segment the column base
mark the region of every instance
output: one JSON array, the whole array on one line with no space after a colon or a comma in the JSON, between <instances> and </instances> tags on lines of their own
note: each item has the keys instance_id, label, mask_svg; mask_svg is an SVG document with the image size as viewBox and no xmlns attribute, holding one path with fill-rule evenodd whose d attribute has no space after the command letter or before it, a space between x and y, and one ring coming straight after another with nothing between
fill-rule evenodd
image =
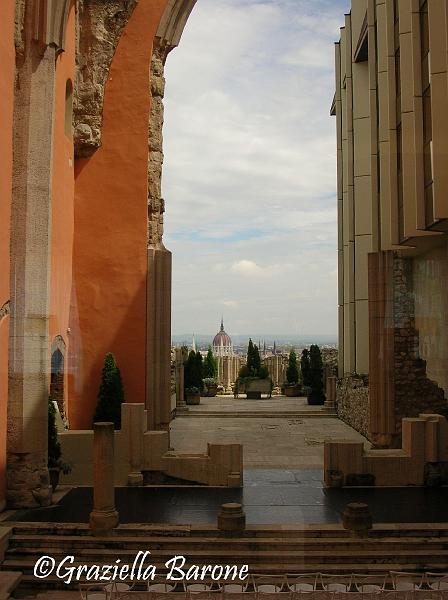
<instances>
[{"instance_id":1,"label":"column base","mask_svg":"<svg viewBox=\"0 0 448 600\"><path fill-rule=\"evenodd\" d=\"M32 453L24 452L9 452L7 459L7 507L17 509L44 507L51 505L52 499L52 489L50 482L49 474L45 459Z\"/></svg>"},{"instance_id":2,"label":"column base","mask_svg":"<svg viewBox=\"0 0 448 600\"><path fill-rule=\"evenodd\" d=\"M94 536L102 536L110 534L113 529L118 525L119 521L119 517L118 512L114 509L107 511L93 510L90 514L89 524L91 529Z\"/></svg>"},{"instance_id":3,"label":"column base","mask_svg":"<svg viewBox=\"0 0 448 600\"><path fill-rule=\"evenodd\" d=\"M143 485L143 474L140 472L134 472L128 474L128 486L133 487L137 487Z\"/></svg>"}]
</instances>

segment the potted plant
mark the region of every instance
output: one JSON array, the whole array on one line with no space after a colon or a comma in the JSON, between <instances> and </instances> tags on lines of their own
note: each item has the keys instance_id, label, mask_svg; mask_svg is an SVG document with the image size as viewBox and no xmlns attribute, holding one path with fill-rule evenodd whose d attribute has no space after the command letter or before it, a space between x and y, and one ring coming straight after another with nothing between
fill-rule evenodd
<instances>
[{"instance_id":1,"label":"potted plant","mask_svg":"<svg viewBox=\"0 0 448 600\"><path fill-rule=\"evenodd\" d=\"M215 397L217 394L218 389L218 385L216 379L213 377L207 377L203 379L203 381L205 389L205 396L208 397Z\"/></svg>"},{"instance_id":2,"label":"potted plant","mask_svg":"<svg viewBox=\"0 0 448 600\"><path fill-rule=\"evenodd\" d=\"M297 356L293 348L289 353L288 366L286 372L286 377L287 381L284 387L286 397L296 397L301 395L302 381L301 372L298 366L297 360Z\"/></svg>"},{"instance_id":3,"label":"potted plant","mask_svg":"<svg viewBox=\"0 0 448 600\"><path fill-rule=\"evenodd\" d=\"M247 363L240 370L235 389L235 398L240 393L246 393L247 399L260 400L262 394L272 395L273 383L269 376L268 370L265 366L261 365L261 360L257 346L255 346L250 338L247 353Z\"/></svg>"},{"instance_id":4,"label":"potted plant","mask_svg":"<svg viewBox=\"0 0 448 600\"><path fill-rule=\"evenodd\" d=\"M55 491L59 483L60 475L61 470L66 475L70 473L72 469L71 465L62 461L62 452L60 443L58 439L56 423L56 409L51 396L49 396L48 401L48 466L50 481L53 492Z\"/></svg>"},{"instance_id":5,"label":"potted plant","mask_svg":"<svg viewBox=\"0 0 448 600\"><path fill-rule=\"evenodd\" d=\"M199 405L201 397L199 388L195 387L196 386L192 386L185 389L185 400L187 405Z\"/></svg>"}]
</instances>

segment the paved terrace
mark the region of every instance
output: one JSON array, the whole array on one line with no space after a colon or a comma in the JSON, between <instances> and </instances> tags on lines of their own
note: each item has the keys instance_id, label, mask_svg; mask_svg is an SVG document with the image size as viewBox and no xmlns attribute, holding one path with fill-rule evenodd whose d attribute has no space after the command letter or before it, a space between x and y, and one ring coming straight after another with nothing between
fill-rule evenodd
<instances>
[{"instance_id":1,"label":"paved terrace","mask_svg":"<svg viewBox=\"0 0 448 600\"><path fill-rule=\"evenodd\" d=\"M363 442L369 447L367 440L357 432L333 414L325 412L321 407L309 406L305 398L288 398L280 396L258 401L234 398L227 396L219 396L215 398L202 398L199 406L190 406L188 414L177 417L171 425L171 445L176 451L188 453L204 452L208 443L243 443L245 468L280 469L323 469L323 447L325 439L336 438Z\"/></svg>"}]
</instances>

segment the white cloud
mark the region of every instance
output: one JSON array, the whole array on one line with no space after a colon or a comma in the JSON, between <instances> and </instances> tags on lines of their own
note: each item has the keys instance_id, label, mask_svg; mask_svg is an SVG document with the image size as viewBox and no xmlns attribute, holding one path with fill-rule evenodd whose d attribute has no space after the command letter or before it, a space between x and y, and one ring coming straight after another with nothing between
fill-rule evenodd
<instances>
[{"instance_id":1,"label":"white cloud","mask_svg":"<svg viewBox=\"0 0 448 600\"><path fill-rule=\"evenodd\" d=\"M261 327L267 333L287 333L296 329L305 333L336 333L336 187L335 124L328 114L334 90L334 48L348 0L209 0L196 3L179 48L169 55L166 68L165 157L163 192L166 201L165 240L174 257L173 332L214 332L226 299L232 297L234 322L227 325L229 332L257 333Z\"/></svg>"},{"instance_id":2,"label":"white cloud","mask_svg":"<svg viewBox=\"0 0 448 600\"><path fill-rule=\"evenodd\" d=\"M264 273L262 268L253 261L249 260L245 260L243 259L232 264L231 269L232 272L242 275L257 276L262 276Z\"/></svg>"}]
</instances>

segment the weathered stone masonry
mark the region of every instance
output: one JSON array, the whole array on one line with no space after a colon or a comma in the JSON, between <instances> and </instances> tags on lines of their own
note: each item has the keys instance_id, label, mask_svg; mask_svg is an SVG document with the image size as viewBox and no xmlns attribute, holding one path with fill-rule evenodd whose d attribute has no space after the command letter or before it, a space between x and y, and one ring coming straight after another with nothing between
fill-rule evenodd
<instances>
[{"instance_id":1,"label":"weathered stone masonry","mask_svg":"<svg viewBox=\"0 0 448 600\"><path fill-rule=\"evenodd\" d=\"M372 255L370 275L372 280L371 327L370 335L375 337L371 359L370 383L365 376L355 375L339 380L337 407L339 416L378 446L401 447L401 435L402 417L417 417L422 413L447 414L447 402L442 389L427 377L426 363L419 355L419 333L415 326L415 302L412 277L412 258L404 258L395 253L382 253L382 256Z\"/></svg>"},{"instance_id":2,"label":"weathered stone masonry","mask_svg":"<svg viewBox=\"0 0 448 600\"><path fill-rule=\"evenodd\" d=\"M395 414L396 432L401 435L401 417L417 417L421 413L432 413L445 414L447 407L447 402L444 396L444 391L434 382L427 378L426 362L419 357L419 334L415 326L415 303L412 278L412 259L406 259L395 256L394 261L393 281L394 285L394 355L395 377Z\"/></svg>"}]
</instances>

